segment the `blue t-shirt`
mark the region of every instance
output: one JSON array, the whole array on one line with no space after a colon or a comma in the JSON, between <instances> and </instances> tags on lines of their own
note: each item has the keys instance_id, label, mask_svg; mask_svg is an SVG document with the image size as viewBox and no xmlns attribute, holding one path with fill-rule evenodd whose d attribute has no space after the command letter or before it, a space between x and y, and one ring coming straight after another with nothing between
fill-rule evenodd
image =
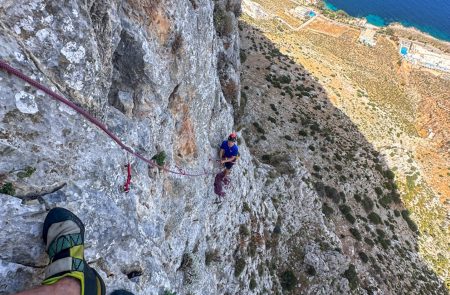
<instances>
[{"instance_id":1,"label":"blue t-shirt","mask_svg":"<svg viewBox=\"0 0 450 295\"><path fill-rule=\"evenodd\" d=\"M224 150L224 157L230 158L238 155L238 147L235 143L231 148L228 146L227 140L224 140L220 148Z\"/></svg>"}]
</instances>

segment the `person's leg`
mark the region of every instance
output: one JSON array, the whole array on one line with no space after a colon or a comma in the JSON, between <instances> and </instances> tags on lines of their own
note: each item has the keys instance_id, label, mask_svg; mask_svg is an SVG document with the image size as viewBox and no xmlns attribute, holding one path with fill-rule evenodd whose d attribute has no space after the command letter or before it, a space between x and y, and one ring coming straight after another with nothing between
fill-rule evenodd
<instances>
[{"instance_id":1,"label":"person's leg","mask_svg":"<svg viewBox=\"0 0 450 295\"><path fill-rule=\"evenodd\" d=\"M76 279L69 277L62 279L56 283L52 285L45 285L39 286L29 290L23 291L19 293L16 293L16 295L81 295L81 289L80 282Z\"/></svg>"},{"instance_id":2,"label":"person's leg","mask_svg":"<svg viewBox=\"0 0 450 295\"><path fill-rule=\"evenodd\" d=\"M225 168L226 168L224 172L224 178L225 178L229 175L232 168L234 164L235 163L230 162L226 162L228 163L225 163Z\"/></svg>"}]
</instances>

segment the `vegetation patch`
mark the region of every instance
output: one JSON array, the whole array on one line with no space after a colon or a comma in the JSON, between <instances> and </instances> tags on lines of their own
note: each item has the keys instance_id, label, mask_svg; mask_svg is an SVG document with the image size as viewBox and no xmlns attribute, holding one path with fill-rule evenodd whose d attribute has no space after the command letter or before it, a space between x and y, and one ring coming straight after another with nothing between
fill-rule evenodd
<instances>
[{"instance_id":1,"label":"vegetation patch","mask_svg":"<svg viewBox=\"0 0 450 295\"><path fill-rule=\"evenodd\" d=\"M377 213L373 212L371 212L368 216L369 221L370 221L374 224L380 224L382 223L382 219L381 218Z\"/></svg>"},{"instance_id":2,"label":"vegetation patch","mask_svg":"<svg viewBox=\"0 0 450 295\"><path fill-rule=\"evenodd\" d=\"M258 122L254 122L253 125L256 129L257 131L258 132L262 134L265 134L265 130L262 128Z\"/></svg>"},{"instance_id":3,"label":"vegetation patch","mask_svg":"<svg viewBox=\"0 0 450 295\"><path fill-rule=\"evenodd\" d=\"M374 205L373 201L367 196L365 196L362 200L362 201L361 205L362 203L363 208L366 212L370 212L373 209Z\"/></svg>"},{"instance_id":4,"label":"vegetation patch","mask_svg":"<svg viewBox=\"0 0 450 295\"><path fill-rule=\"evenodd\" d=\"M358 254L362 262L367 263L369 261L369 257L363 252L359 252Z\"/></svg>"},{"instance_id":5,"label":"vegetation patch","mask_svg":"<svg viewBox=\"0 0 450 295\"><path fill-rule=\"evenodd\" d=\"M292 291L295 287L296 286L298 281L295 275L292 270L287 270L283 272L279 277L282 288L287 291Z\"/></svg>"},{"instance_id":6,"label":"vegetation patch","mask_svg":"<svg viewBox=\"0 0 450 295\"><path fill-rule=\"evenodd\" d=\"M250 231L249 230L245 224L241 224L239 228L239 231L240 235L244 236L248 236L250 235Z\"/></svg>"},{"instance_id":7,"label":"vegetation patch","mask_svg":"<svg viewBox=\"0 0 450 295\"><path fill-rule=\"evenodd\" d=\"M322 207L322 211L325 216L328 217L334 213L334 212L333 208L329 207L327 203L323 203Z\"/></svg>"},{"instance_id":8,"label":"vegetation patch","mask_svg":"<svg viewBox=\"0 0 450 295\"><path fill-rule=\"evenodd\" d=\"M166 151L162 151L152 157L151 159L155 161L158 166L163 166L165 165L165 161L167 156L165 152Z\"/></svg>"},{"instance_id":9,"label":"vegetation patch","mask_svg":"<svg viewBox=\"0 0 450 295\"><path fill-rule=\"evenodd\" d=\"M243 271L245 269L246 263L244 258L241 257L237 259L235 263L235 269L234 273L235 277L239 277L239 276Z\"/></svg>"},{"instance_id":10,"label":"vegetation patch","mask_svg":"<svg viewBox=\"0 0 450 295\"><path fill-rule=\"evenodd\" d=\"M254 276L252 275L249 285L250 290L254 290L257 286L257 283Z\"/></svg>"},{"instance_id":11,"label":"vegetation patch","mask_svg":"<svg viewBox=\"0 0 450 295\"><path fill-rule=\"evenodd\" d=\"M403 218L407 223L412 232L418 232L418 228L415 222L410 218L410 214L408 210L402 210L401 214Z\"/></svg>"},{"instance_id":12,"label":"vegetation patch","mask_svg":"<svg viewBox=\"0 0 450 295\"><path fill-rule=\"evenodd\" d=\"M350 228L350 230L349 230L353 236L356 240L361 241L362 239L360 232L359 233L358 229L354 228Z\"/></svg>"},{"instance_id":13,"label":"vegetation patch","mask_svg":"<svg viewBox=\"0 0 450 295\"><path fill-rule=\"evenodd\" d=\"M205 254L205 263L208 267L212 262L219 262L221 261L219 253L219 252L216 248L216 250L207 251Z\"/></svg>"},{"instance_id":14,"label":"vegetation patch","mask_svg":"<svg viewBox=\"0 0 450 295\"><path fill-rule=\"evenodd\" d=\"M358 279L355 266L352 264L350 264L348 269L344 272L343 277L344 277L349 281L349 285L351 290L355 290L357 288L359 280Z\"/></svg>"},{"instance_id":15,"label":"vegetation patch","mask_svg":"<svg viewBox=\"0 0 450 295\"><path fill-rule=\"evenodd\" d=\"M36 170L36 168L29 166L25 168L24 171L21 171L17 173L17 176L22 179L25 178L31 177L32 175Z\"/></svg>"},{"instance_id":16,"label":"vegetation patch","mask_svg":"<svg viewBox=\"0 0 450 295\"><path fill-rule=\"evenodd\" d=\"M4 184L3 184L1 188L0 189L0 193L3 194L14 196L15 194L15 189L12 183L8 182Z\"/></svg>"},{"instance_id":17,"label":"vegetation patch","mask_svg":"<svg viewBox=\"0 0 450 295\"><path fill-rule=\"evenodd\" d=\"M251 209L248 203L247 202L243 202L242 212L246 212L251 213Z\"/></svg>"}]
</instances>

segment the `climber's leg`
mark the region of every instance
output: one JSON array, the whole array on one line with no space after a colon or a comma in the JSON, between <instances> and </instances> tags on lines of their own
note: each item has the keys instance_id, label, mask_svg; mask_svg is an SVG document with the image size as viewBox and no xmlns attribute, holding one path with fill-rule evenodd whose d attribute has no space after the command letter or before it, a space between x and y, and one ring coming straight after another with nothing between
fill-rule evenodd
<instances>
[{"instance_id":1,"label":"climber's leg","mask_svg":"<svg viewBox=\"0 0 450 295\"><path fill-rule=\"evenodd\" d=\"M69 277L60 280L56 283L52 285L46 285L35 287L35 288L18 293L15 295L81 295L81 289L80 282L76 279Z\"/></svg>"}]
</instances>

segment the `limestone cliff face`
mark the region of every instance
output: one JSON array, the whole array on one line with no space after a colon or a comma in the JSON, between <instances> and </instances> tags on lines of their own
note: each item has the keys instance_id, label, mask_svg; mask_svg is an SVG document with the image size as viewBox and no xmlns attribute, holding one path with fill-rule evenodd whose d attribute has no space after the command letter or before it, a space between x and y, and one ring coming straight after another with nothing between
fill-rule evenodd
<instances>
[{"instance_id":1,"label":"limestone cliff face","mask_svg":"<svg viewBox=\"0 0 450 295\"><path fill-rule=\"evenodd\" d=\"M225 289L236 289L231 264L236 232L235 225L239 218L235 213L241 202L240 198L251 190L249 185L241 186L240 182L250 183L249 177L237 180L238 193L231 192L220 208L216 206L212 183L214 175L192 178L178 176L151 169L143 162L130 158L133 169L132 189L127 195L120 191L126 176L124 168L127 158L124 152L107 137L77 114L19 80L0 71L0 162L1 184L12 183L16 196L0 195L0 264L0 293L4 294L21 290L41 282L47 260L40 237L43 220L48 209L55 206L62 206L75 212L87 225L86 253L87 261L100 271L110 291L120 287L128 289L138 294L159 294L166 290L185 294L191 291L197 294L223 294ZM236 16L240 10L240 1L176 0L84 1L1 1L0 5L0 58L23 72L67 97L106 123L110 129L132 148L149 157L165 150L169 168L181 167L196 172L218 170L209 159L216 157L217 146L233 127L232 104L239 102L239 41ZM227 267L214 269L205 266L205 252L217 250ZM250 166L248 152L242 145L243 162ZM24 170L35 171L24 177ZM243 173L239 167L235 173Z\"/></svg>"}]
</instances>

